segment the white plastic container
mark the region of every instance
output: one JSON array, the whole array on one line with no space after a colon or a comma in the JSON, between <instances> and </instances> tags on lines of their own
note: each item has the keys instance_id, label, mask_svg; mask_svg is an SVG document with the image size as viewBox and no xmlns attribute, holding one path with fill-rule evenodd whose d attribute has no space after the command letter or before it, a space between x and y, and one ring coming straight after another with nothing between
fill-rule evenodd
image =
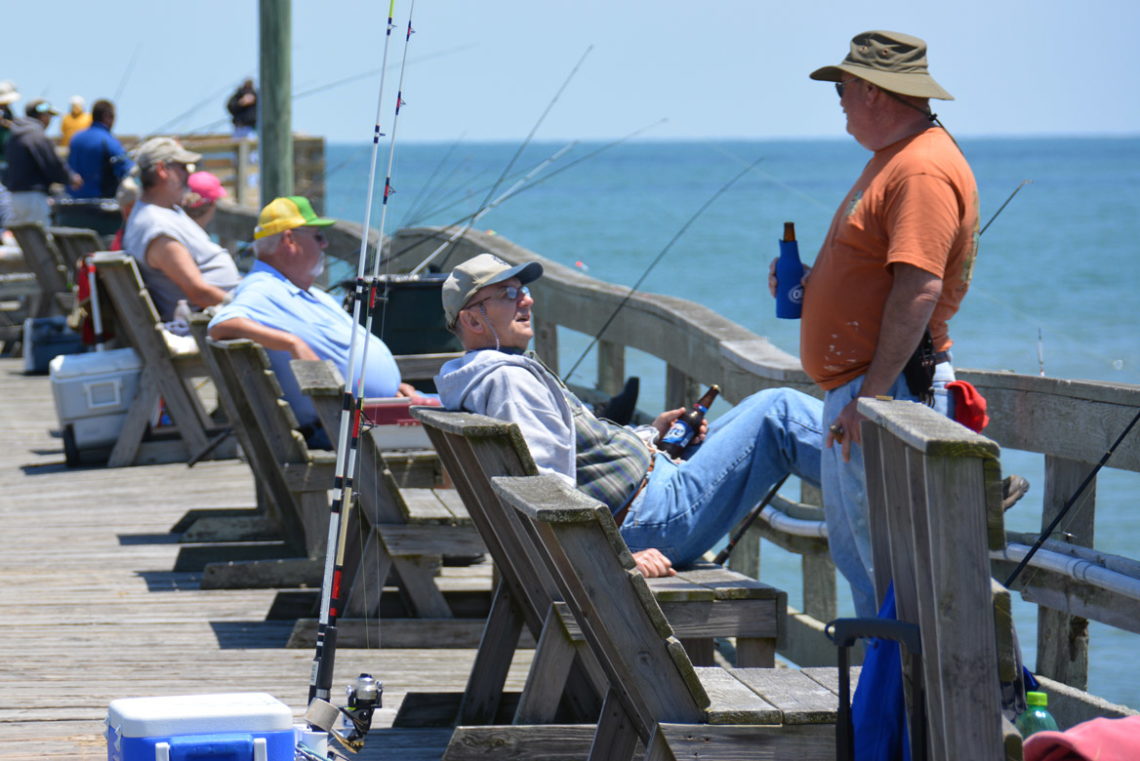
<instances>
[{"instance_id":1,"label":"white plastic container","mask_svg":"<svg viewBox=\"0 0 1140 761\"><path fill-rule=\"evenodd\" d=\"M114 444L121 431L130 405L137 394L142 364L134 349L126 348L117 350L58 356L51 360L49 370L55 406L61 429L66 430L70 426L74 443L79 449Z\"/></svg>"},{"instance_id":2,"label":"white plastic container","mask_svg":"<svg viewBox=\"0 0 1140 761\"><path fill-rule=\"evenodd\" d=\"M106 735L109 761L168 761L175 758L208 758L220 761L293 761L295 744L292 713L286 705L266 693L223 693L201 695L127 698L112 701L108 710Z\"/></svg>"}]
</instances>

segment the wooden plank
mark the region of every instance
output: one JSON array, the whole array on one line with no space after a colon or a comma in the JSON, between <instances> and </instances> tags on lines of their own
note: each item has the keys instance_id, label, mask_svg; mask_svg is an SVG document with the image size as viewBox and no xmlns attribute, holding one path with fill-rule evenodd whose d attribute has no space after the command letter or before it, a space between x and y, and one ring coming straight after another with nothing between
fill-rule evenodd
<instances>
[{"instance_id":1,"label":"wooden plank","mask_svg":"<svg viewBox=\"0 0 1140 761\"><path fill-rule=\"evenodd\" d=\"M674 758L698 761L739 761L743 759L771 760L778 759L796 759L800 761L832 761L836 754L834 728L826 725L768 726L734 726L708 725L697 727L682 724L662 723L656 728Z\"/></svg>"},{"instance_id":2,"label":"wooden plank","mask_svg":"<svg viewBox=\"0 0 1140 761\"><path fill-rule=\"evenodd\" d=\"M942 701L946 758L990 758L998 752L1000 740L1000 695L995 675L998 669L987 558L984 470L979 459L963 457L940 457L927 460L928 535L925 540L931 557L932 604L938 605L937 627L924 626L922 634L927 691L939 691Z\"/></svg>"},{"instance_id":3,"label":"wooden plank","mask_svg":"<svg viewBox=\"0 0 1140 761\"><path fill-rule=\"evenodd\" d=\"M737 668L730 673L774 707L779 713L783 724L835 724L837 709L837 694L797 670Z\"/></svg>"}]
</instances>

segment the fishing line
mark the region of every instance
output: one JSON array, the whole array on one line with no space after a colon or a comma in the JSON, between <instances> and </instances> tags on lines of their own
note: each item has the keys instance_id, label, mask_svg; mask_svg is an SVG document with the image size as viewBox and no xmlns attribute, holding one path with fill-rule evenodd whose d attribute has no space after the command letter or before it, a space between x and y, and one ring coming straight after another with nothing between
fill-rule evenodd
<instances>
[{"instance_id":1,"label":"fishing line","mask_svg":"<svg viewBox=\"0 0 1140 761\"><path fill-rule=\"evenodd\" d=\"M549 173L520 188L512 194L517 195L536 186L581 163L652 128L666 121L666 119L660 119L587 153ZM418 241L390 255L390 260L394 261L401 258L418 247L420 243ZM443 228L448 229L471 217L482 213L482 208L470 215L466 215L455 222ZM499 198L500 202L505 199Z\"/></svg>"},{"instance_id":2,"label":"fishing line","mask_svg":"<svg viewBox=\"0 0 1140 761\"><path fill-rule=\"evenodd\" d=\"M380 121L383 104L384 78L382 73L378 90L376 117L373 129L373 147L366 198L365 223L358 259L357 276L353 291L353 315L349 351L348 372L343 393L332 500L331 505L316 644L309 690L309 704L317 699L328 701L331 695L337 634L336 621L347 590L342 589L344 553L343 533L347 530L348 520L342 520L342 514L351 509L353 484L352 476L359 433L361 408L353 403L352 389L355 379L357 350L364 277L367 260L369 220L373 203L376 168L381 131ZM393 22L395 0L390 0L381 65L386 69Z\"/></svg>"},{"instance_id":3,"label":"fishing line","mask_svg":"<svg viewBox=\"0 0 1140 761\"><path fill-rule=\"evenodd\" d=\"M704 212L714 202L740 179L752 170L765 157L759 157L718 189L684 224L648 266L637 281L631 288L567 373L563 376L563 380L567 381L588 353L597 343L616 317L632 297L645 279L678 240L687 230Z\"/></svg>"},{"instance_id":4,"label":"fishing line","mask_svg":"<svg viewBox=\"0 0 1140 761\"><path fill-rule=\"evenodd\" d=\"M557 151L535 167L520 179L505 192L485 206L472 216L465 226L456 230L452 235L414 267L410 274L417 274L426 267L446 248L473 226L475 222L484 215L519 191L528 179L551 163L559 158L576 144L572 142Z\"/></svg>"},{"instance_id":5,"label":"fishing line","mask_svg":"<svg viewBox=\"0 0 1140 761\"><path fill-rule=\"evenodd\" d=\"M461 142L465 133L462 133L450 146L434 167L416 195L408 205L408 217L418 212L422 204L426 203L425 199L429 192L434 192L433 184L439 174ZM445 177L445 181L450 178L459 165L455 165L452 172ZM408 226L402 222L399 227Z\"/></svg>"},{"instance_id":6,"label":"fishing line","mask_svg":"<svg viewBox=\"0 0 1140 761\"><path fill-rule=\"evenodd\" d=\"M522 142L496 181L489 190L481 207L486 207L522 153L530 143L534 135L576 74L585 59L593 49L593 45L589 45L544 110L526 137ZM441 266L446 263L450 253L441 261ZM459 235L471 227L470 222Z\"/></svg>"},{"instance_id":7,"label":"fishing line","mask_svg":"<svg viewBox=\"0 0 1140 761\"><path fill-rule=\"evenodd\" d=\"M119 102L123 91L132 72L137 62L138 57L143 44L139 42L136 47L120 81L119 85L115 92L112 102L117 103Z\"/></svg>"}]
</instances>

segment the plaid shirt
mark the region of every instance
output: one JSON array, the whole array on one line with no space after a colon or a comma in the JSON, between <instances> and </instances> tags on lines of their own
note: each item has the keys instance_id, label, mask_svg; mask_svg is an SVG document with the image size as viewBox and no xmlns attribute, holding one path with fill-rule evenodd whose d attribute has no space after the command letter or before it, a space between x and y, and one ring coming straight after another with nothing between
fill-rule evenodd
<instances>
[{"instance_id":1,"label":"plaid shirt","mask_svg":"<svg viewBox=\"0 0 1140 761\"><path fill-rule=\"evenodd\" d=\"M584 493L604 503L616 514L625 505L648 471L652 456L644 441L630 429L597 417L570 392L563 390L573 412L576 440L576 458L577 488Z\"/></svg>"}]
</instances>

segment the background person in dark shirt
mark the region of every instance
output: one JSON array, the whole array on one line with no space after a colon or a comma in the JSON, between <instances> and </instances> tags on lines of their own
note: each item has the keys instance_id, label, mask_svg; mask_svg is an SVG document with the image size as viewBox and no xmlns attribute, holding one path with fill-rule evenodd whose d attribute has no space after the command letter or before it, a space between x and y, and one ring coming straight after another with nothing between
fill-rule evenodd
<instances>
[{"instance_id":1,"label":"background person in dark shirt","mask_svg":"<svg viewBox=\"0 0 1140 761\"><path fill-rule=\"evenodd\" d=\"M227 109L231 115L234 128L234 137L246 137L252 135L256 128L257 118L257 105L258 97L252 79L247 78L231 96L227 102Z\"/></svg>"},{"instance_id":2,"label":"background person in dark shirt","mask_svg":"<svg viewBox=\"0 0 1140 761\"><path fill-rule=\"evenodd\" d=\"M46 134L46 129L51 120L58 113L46 100L36 99L27 104L25 118L16 121L12 128L7 150L8 167L5 182L11 194L11 209L7 225L38 221L46 227L50 225L50 206L47 194L52 183L70 184L73 188L81 185L82 179L69 169L56 152L53 144Z\"/></svg>"}]
</instances>

